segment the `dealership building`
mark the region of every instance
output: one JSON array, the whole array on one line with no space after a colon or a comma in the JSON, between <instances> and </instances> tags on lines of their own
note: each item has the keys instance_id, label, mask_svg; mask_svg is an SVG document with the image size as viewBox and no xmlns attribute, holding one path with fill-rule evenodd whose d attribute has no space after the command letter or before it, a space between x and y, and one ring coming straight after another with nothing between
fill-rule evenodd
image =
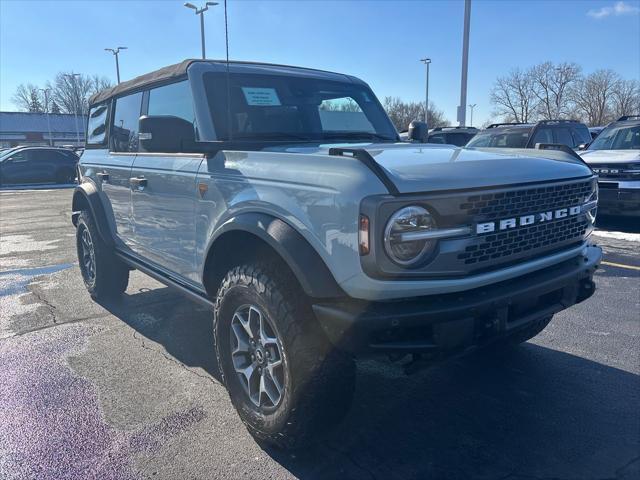
<instances>
[{"instance_id":1,"label":"dealership building","mask_svg":"<svg viewBox=\"0 0 640 480\"><path fill-rule=\"evenodd\" d=\"M51 145L60 146L67 145L84 146L84 131L87 117L70 114L54 114L19 112L0 112L0 148L4 148L22 145Z\"/></svg>"}]
</instances>

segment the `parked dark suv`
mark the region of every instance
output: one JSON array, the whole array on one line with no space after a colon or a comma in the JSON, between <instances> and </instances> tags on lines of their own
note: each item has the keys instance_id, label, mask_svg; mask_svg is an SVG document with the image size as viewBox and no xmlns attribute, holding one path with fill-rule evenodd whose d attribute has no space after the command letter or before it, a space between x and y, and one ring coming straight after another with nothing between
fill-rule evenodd
<instances>
[{"instance_id":1,"label":"parked dark suv","mask_svg":"<svg viewBox=\"0 0 640 480\"><path fill-rule=\"evenodd\" d=\"M55 183L60 184L73 183L76 176L76 166L78 162L78 156L73 152L67 149L51 147L17 147L0 153L0 185L41 184Z\"/></svg>"},{"instance_id":2,"label":"parked dark suv","mask_svg":"<svg viewBox=\"0 0 640 480\"><path fill-rule=\"evenodd\" d=\"M453 127L436 127L430 131L427 139L427 143L445 144L463 147L480 131L474 127L459 126Z\"/></svg>"},{"instance_id":3,"label":"parked dark suv","mask_svg":"<svg viewBox=\"0 0 640 480\"><path fill-rule=\"evenodd\" d=\"M589 130L585 124L574 120L545 120L535 123L500 123L492 124L472 138L466 146L471 147L535 148L535 144L561 144L576 149L589 144L592 140Z\"/></svg>"}]
</instances>

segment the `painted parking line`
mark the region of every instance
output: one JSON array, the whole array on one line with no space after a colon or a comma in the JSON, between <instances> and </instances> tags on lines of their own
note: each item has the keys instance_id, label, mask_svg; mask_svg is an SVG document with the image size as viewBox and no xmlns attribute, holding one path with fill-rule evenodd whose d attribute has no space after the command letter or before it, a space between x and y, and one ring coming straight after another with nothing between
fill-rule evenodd
<instances>
[{"instance_id":1,"label":"painted parking line","mask_svg":"<svg viewBox=\"0 0 640 480\"><path fill-rule=\"evenodd\" d=\"M603 265L616 267L626 269L628 269L640 271L640 267L638 266L627 265L613 262L603 261L600 263Z\"/></svg>"}]
</instances>

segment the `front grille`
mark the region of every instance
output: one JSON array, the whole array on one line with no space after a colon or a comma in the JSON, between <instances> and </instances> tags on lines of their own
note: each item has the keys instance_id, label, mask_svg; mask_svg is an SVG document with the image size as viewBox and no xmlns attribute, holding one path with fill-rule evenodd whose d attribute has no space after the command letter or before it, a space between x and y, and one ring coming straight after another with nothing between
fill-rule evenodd
<instances>
[{"instance_id":1,"label":"front grille","mask_svg":"<svg viewBox=\"0 0 640 480\"><path fill-rule=\"evenodd\" d=\"M560 208L583 204L593 189L593 182L589 180L581 182L567 184L553 185L505 192L481 194L470 196L460 205L460 209L470 216L475 217L483 216L483 219L477 218L476 221L481 221L485 219L497 220L503 218L507 218L519 215L540 212L556 208Z\"/></svg>"},{"instance_id":2,"label":"front grille","mask_svg":"<svg viewBox=\"0 0 640 480\"><path fill-rule=\"evenodd\" d=\"M573 216L473 237L457 255L457 259L466 271L475 271L501 267L519 261L524 261L543 254L569 247L583 240L590 226L585 214ZM584 204L595 189L595 180L590 180L532 187L511 190L469 195L460 202L459 209L466 214L472 224L490 221L496 222L503 219L535 214Z\"/></svg>"},{"instance_id":3,"label":"front grille","mask_svg":"<svg viewBox=\"0 0 640 480\"><path fill-rule=\"evenodd\" d=\"M479 238L477 243L467 246L464 253L458 255L458 260L463 260L466 265L473 264L478 264L492 260L496 260L517 255L522 253L533 252L540 249L561 245L571 241L578 241L584 236L588 227L586 218L571 217L548 223L523 227L511 231L488 235Z\"/></svg>"},{"instance_id":4,"label":"front grille","mask_svg":"<svg viewBox=\"0 0 640 480\"><path fill-rule=\"evenodd\" d=\"M594 164L592 167L593 171L602 179L621 180L640 180L640 164Z\"/></svg>"}]
</instances>

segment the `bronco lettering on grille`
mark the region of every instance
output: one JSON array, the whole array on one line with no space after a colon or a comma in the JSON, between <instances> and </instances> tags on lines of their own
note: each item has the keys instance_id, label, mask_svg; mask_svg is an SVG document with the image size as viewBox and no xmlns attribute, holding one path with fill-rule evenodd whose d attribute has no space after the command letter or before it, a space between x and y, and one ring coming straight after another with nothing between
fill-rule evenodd
<instances>
[{"instance_id":1,"label":"bronco lettering on grille","mask_svg":"<svg viewBox=\"0 0 640 480\"><path fill-rule=\"evenodd\" d=\"M582 211L579 205L570 207L516 217L503 219L491 222L479 223L476 226L476 234L482 234L512 229L522 226L526 226L538 223L546 222L571 216L577 215Z\"/></svg>"}]
</instances>

